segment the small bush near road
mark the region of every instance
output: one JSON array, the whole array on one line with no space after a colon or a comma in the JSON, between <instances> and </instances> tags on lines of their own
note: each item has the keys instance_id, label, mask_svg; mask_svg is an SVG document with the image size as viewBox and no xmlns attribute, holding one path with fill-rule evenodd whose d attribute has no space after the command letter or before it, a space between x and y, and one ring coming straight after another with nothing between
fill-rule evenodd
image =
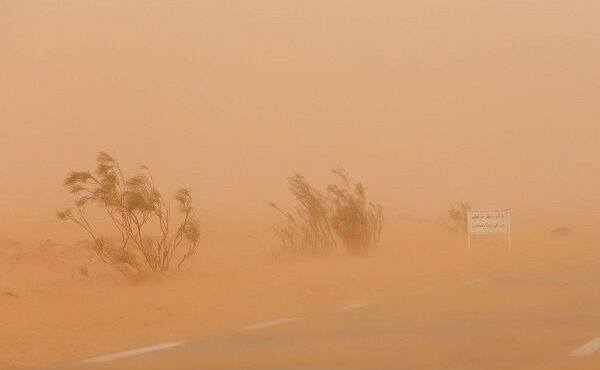
<instances>
[{"instance_id":1,"label":"small bush near road","mask_svg":"<svg viewBox=\"0 0 600 370\"><path fill-rule=\"evenodd\" d=\"M349 253L356 254L366 253L370 248L378 246L383 225L383 211L381 205L372 203L367 203L364 186L360 183L352 184L346 171L338 167L332 171L341 181L341 185L333 184L328 186L329 202L331 210L330 221L333 229Z\"/></svg>"},{"instance_id":2,"label":"small bush near road","mask_svg":"<svg viewBox=\"0 0 600 370\"><path fill-rule=\"evenodd\" d=\"M340 245L348 254L362 254L378 247L384 219L381 205L367 202L364 186L360 183L352 183L349 176L345 170L338 168L332 171L339 181L326 187L326 191L322 192L310 185L306 179L300 173L288 178L289 189L297 204L295 212L286 212L274 203L269 204L276 209L280 217L279 224L275 226L275 233L279 240L279 244L274 251L275 258L315 257L334 254L340 250Z\"/></svg>"},{"instance_id":3,"label":"small bush near road","mask_svg":"<svg viewBox=\"0 0 600 370\"><path fill-rule=\"evenodd\" d=\"M337 249L330 221L331 213L327 200L322 193L310 185L300 173L288 178L289 189L297 203L296 211L293 213L284 211L274 203L270 203L270 206L277 210L280 218L279 224L275 226L275 233L279 240L279 247L276 253L278 257L282 256L295 258L300 257L316 257L331 254Z\"/></svg>"},{"instance_id":4,"label":"small bush near road","mask_svg":"<svg viewBox=\"0 0 600 370\"><path fill-rule=\"evenodd\" d=\"M441 220L444 227L449 231L454 234L462 235L466 235L468 230L467 219L467 214L471 207L466 203L461 202L458 206L450 206L448 210L448 218L444 218Z\"/></svg>"},{"instance_id":5,"label":"small bush near road","mask_svg":"<svg viewBox=\"0 0 600 370\"><path fill-rule=\"evenodd\" d=\"M59 219L73 222L84 230L92 240L95 252L103 261L126 275L139 274L148 271L156 273L169 270L173 262L179 267L196 252L199 242L199 225L196 219L190 191L182 188L176 193L175 198L182 217L177 224L173 225L170 208L156 188L151 174L147 167L142 166L140 172L129 177L124 174L117 161L107 154L102 152L97 156L97 167L95 173L84 171L70 173L63 182L66 190L74 196L74 208L69 208L57 213ZM111 221L116 237L103 237L97 230L87 211L90 206L99 207Z\"/></svg>"},{"instance_id":6,"label":"small bush near road","mask_svg":"<svg viewBox=\"0 0 600 370\"><path fill-rule=\"evenodd\" d=\"M551 235L557 237L567 237L572 236L573 232L571 228L567 226L562 226L555 228L551 231Z\"/></svg>"}]
</instances>

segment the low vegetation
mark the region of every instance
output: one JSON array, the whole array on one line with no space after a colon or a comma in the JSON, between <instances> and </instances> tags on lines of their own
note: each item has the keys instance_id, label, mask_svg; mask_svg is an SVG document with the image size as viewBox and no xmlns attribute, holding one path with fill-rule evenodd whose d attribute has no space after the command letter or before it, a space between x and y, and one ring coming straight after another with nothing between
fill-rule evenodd
<instances>
[{"instance_id":1,"label":"low vegetation","mask_svg":"<svg viewBox=\"0 0 600 370\"><path fill-rule=\"evenodd\" d=\"M369 249L378 246L383 224L383 213L381 205L372 203L367 203L364 186L360 183L352 184L346 171L340 168L332 170L333 174L337 176L342 185L332 184L327 187L327 191L329 196L330 211L330 223L337 236L342 242L348 252L355 254L365 253Z\"/></svg>"},{"instance_id":2,"label":"low vegetation","mask_svg":"<svg viewBox=\"0 0 600 370\"><path fill-rule=\"evenodd\" d=\"M95 173L84 171L70 173L63 182L66 190L74 196L74 207L58 212L59 219L73 222L84 230L92 240L95 252L105 262L124 274L128 275L149 272L157 273L169 270L174 262L179 268L186 260L196 253L199 242L199 225L196 219L190 191L186 189L180 189L174 196L182 216L177 224L173 225L170 208L156 188L150 171L144 165L134 176L126 177L117 161L107 154L102 152L97 156L97 167ZM104 237L97 230L94 222L90 220L88 209L91 205L100 208L109 220L117 237Z\"/></svg>"},{"instance_id":3,"label":"low vegetation","mask_svg":"<svg viewBox=\"0 0 600 370\"><path fill-rule=\"evenodd\" d=\"M361 183L352 183L346 171L340 168L332 170L339 182L329 185L323 193L310 185L306 179L300 173L289 178L289 189L297 204L295 212L286 212L274 203L269 204L276 209L280 217L279 224L275 226L275 233L280 243L274 250L274 257L281 258L316 257L339 253L342 249L351 254L363 254L378 246L383 224L383 213L381 205L367 202L364 187Z\"/></svg>"},{"instance_id":4,"label":"low vegetation","mask_svg":"<svg viewBox=\"0 0 600 370\"><path fill-rule=\"evenodd\" d=\"M302 256L309 257L321 256L333 253L337 249L329 218L331 214L327 200L321 192L311 186L301 174L297 174L289 178L289 189L298 204L295 213L286 212L273 203L269 204L278 211L280 219L279 225L275 226L275 233L280 243L276 256L298 257Z\"/></svg>"},{"instance_id":5,"label":"low vegetation","mask_svg":"<svg viewBox=\"0 0 600 370\"><path fill-rule=\"evenodd\" d=\"M551 235L557 237L569 237L573 235L573 232L571 228L567 226L560 226L551 230Z\"/></svg>"},{"instance_id":6,"label":"low vegetation","mask_svg":"<svg viewBox=\"0 0 600 370\"><path fill-rule=\"evenodd\" d=\"M468 230L467 219L467 214L471 207L466 203L462 202L456 206L450 206L448 210L448 217L441 220L444 227L450 232L454 234L461 235L466 235Z\"/></svg>"}]
</instances>

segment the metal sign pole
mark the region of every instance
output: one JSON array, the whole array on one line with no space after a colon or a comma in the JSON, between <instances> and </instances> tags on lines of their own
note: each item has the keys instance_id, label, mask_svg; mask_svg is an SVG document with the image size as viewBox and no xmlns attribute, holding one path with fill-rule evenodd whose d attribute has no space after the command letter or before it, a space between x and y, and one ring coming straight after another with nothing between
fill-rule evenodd
<instances>
[{"instance_id":1,"label":"metal sign pole","mask_svg":"<svg viewBox=\"0 0 600 370\"><path fill-rule=\"evenodd\" d=\"M467 235L467 242L468 250L468 254L471 255L471 235L469 232Z\"/></svg>"},{"instance_id":2,"label":"metal sign pole","mask_svg":"<svg viewBox=\"0 0 600 370\"><path fill-rule=\"evenodd\" d=\"M508 252L510 255L512 248L512 244L511 246L512 241L511 232L511 223L510 210L507 210L507 228L508 246Z\"/></svg>"}]
</instances>

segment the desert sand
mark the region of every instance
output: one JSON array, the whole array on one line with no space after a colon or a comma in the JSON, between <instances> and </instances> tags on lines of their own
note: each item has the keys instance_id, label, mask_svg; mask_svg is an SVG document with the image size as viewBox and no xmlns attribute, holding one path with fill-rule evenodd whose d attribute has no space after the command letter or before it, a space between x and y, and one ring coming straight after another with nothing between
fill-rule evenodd
<instances>
[{"instance_id":1,"label":"desert sand","mask_svg":"<svg viewBox=\"0 0 600 370\"><path fill-rule=\"evenodd\" d=\"M56 244L49 241L41 244L3 241L0 262L2 326L0 365L4 369L18 369L64 363L154 343L198 339L226 333L249 324L281 317L301 316L357 302L380 302L399 294L407 296L433 290L442 296L435 299L414 299L409 312L418 311L421 304L424 313L454 294L448 283L468 284L495 277L527 273L543 266L549 271L563 259L583 259L596 252L589 241L553 237L547 234L517 234L512 253L507 254L503 240L488 241L482 240L474 244L473 254L468 256L463 238L448 235L436 221L398 219L389 220L380 250L367 257L333 257L310 261L276 262L269 258L267 245L271 237L268 229L241 233L227 228L203 241L201 251L181 272L135 280L128 279L100 262L82 242L71 245ZM524 297L545 295L546 283L533 281L526 284L518 293ZM492 296L483 293L479 299L495 304ZM573 287L574 294L584 294ZM86 267L86 276L79 270Z\"/></svg>"}]
</instances>

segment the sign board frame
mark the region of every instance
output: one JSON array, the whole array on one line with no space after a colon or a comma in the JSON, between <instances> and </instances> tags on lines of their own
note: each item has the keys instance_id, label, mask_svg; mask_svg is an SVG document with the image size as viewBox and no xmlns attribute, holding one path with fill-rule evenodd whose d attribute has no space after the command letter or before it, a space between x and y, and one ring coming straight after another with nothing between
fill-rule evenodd
<instances>
[{"instance_id":1,"label":"sign board frame","mask_svg":"<svg viewBox=\"0 0 600 370\"><path fill-rule=\"evenodd\" d=\"M511 214L510 209L469 209L467 212L467 243L468 253L471 254L471 235L491 235L506 234L507 238L507 252L511 253L512 246L511 225ZM481 231L476 231L477 228L481 228Z\"/></svg>"}]
</instances>

